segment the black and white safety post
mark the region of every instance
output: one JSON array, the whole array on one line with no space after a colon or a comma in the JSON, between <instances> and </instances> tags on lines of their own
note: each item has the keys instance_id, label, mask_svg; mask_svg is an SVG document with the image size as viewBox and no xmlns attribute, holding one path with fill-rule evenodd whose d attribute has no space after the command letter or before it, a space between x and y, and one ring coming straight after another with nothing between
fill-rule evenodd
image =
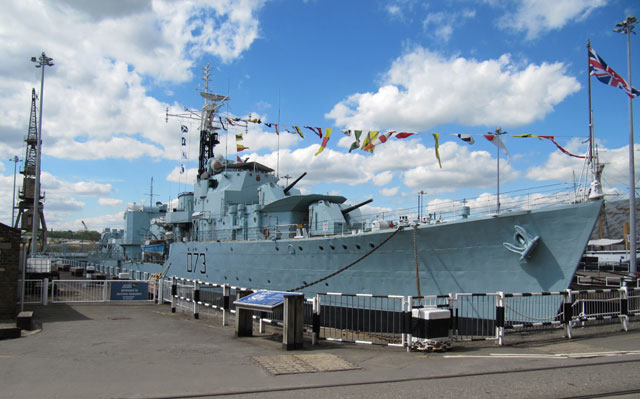
<instances>
[{"instance_id":1,"label":"black and white safety post","mask_svg":"<svg viewBox=\"0 0 640 399\"><path fill-rule=\"evenodd\" d=\"M171 294L171 312L174 313L176 312L177 298L177 281L175 276L172 277Z\"/></svg>"},{"instance_id":2,"label":"black and white safety post","mask_svg":"<svg viewBox=\"0 0 640 399\"><path fill-rule=\"evenodd\" d=\"M199 319L199 313L200 291L200 283L198 280L194 280L193 285L194 283L193 294L193 313L194 319Z\"/></svg>"},{"instance_id":3,"label":"black and white safety post","mask_svg":"<svg viewBox=\"0 0 640 399\"><path fill-rule=\"evenodd\" d=\"M228 321L230 308L230 288L229 284L224 284L223 289L223 310L222 325L224 326L228 325Z\"/></svg>"}]
</instances>

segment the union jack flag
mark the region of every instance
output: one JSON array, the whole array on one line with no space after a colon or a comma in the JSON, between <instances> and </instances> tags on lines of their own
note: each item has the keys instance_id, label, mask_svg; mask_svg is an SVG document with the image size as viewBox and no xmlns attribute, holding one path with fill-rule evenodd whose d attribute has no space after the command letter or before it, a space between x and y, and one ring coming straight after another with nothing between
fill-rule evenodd
<instances>
[{"instance_id":1,"label":"union jack flag","mask_svg":"<svg viewBox=\"0 0 640 399\"><path fill-rule=\"evenodd\" d=\"M611 86L617 87L623 90L632 98L640 95L640 90L634 88L627 82L616 72L610 67L607 64L602 58L598 56L593 48L589 46L588 48L589 54L589 74L597 77L601 82Z\"/></svg>"}]
</instances>

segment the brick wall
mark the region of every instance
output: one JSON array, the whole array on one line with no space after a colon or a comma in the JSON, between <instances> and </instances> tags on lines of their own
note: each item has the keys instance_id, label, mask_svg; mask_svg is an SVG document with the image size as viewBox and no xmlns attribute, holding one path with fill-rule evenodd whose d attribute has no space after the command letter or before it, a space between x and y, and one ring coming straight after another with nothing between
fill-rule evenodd
<instances>
[{"instance_id":1,"label":"brick wall","mask_svg":"<svg viewBox=\"0 0 640 399\"><path fill-rule=\"evenodd\" d=\"M20 231L0 223L0 319L10 319L16 316L19 308L17 304L18 290L18 278L20 246Z\"/></svg>"}]
</instances>

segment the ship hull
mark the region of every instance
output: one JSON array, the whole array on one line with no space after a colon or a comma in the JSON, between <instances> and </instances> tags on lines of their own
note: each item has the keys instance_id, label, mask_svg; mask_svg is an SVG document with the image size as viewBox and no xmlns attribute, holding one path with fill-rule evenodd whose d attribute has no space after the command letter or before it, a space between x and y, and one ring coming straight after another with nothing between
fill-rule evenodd
<instances>
[{"instance_id":1,"label":"ship hull","mask_svg":"<svg viewBox=\"0 0 640 399\"><path fill-rule=\"evenodd\" d=\"M171 243L168 258L164 265L147 263L122 263L122 267L149 273L166 271L167 275L258 289L287 290L297 289L310 296L320 292L365 293L377 295L417 295L416 258L421 295L442 295L450 293L521 292L559 291L568 288L601 208L601 201L529 211L507 212L499 215L416 226L406 226L396 233L396 228L358 234L298 239ZM507 249L503 243L519 244L515 236L517 226L521 226L531 237L538 236L537 245L524 257ZM351 266L331 277L326 277L350 265Z\"/></svg>"}]
</instances>

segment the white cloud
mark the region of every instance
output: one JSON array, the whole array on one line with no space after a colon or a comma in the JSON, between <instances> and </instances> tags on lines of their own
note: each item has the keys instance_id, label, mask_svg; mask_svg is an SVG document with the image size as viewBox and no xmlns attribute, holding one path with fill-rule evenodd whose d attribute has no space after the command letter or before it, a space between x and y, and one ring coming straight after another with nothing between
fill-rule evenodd
<instances>
[{"instance_id":1,"label":"white cloud","mask_svg":"<svg viewBox=\"0 0 640 399\"><path fill-rule=\"evenodd\" d=\"M43 113L43 152L52 156L79 159L101 159L110 157L135 158L142 155L175 159L179 157L181 149L172 126L164 123L162 116L167 105L149 96L145 88L145 80L184 82L192 78L191 68L204 55L214 55L226 63L240 57L259 36L256 14L264 5L264 0L215 1L199 0L178 3L162 0L131 2L120 1L95 3L69 0L58 2L11 2L4 4L0 19L0 57L5 60L0 66L0 155L7 156L22 152L24 123L29 111L31 90L40 80L40 70L28 61L31 56L37 56L44 48L56 65L46 69ZM183 106L172 104L169 111L181 111Z\"/></svg>"},{"instance_id":2,"label":"white cloud","mask_svg":"<svg viewBox=\"0 0 640 399\"><path fill-rule=\"evenodd\" d=\"M380 194L383 196L388 197L392 197L397 195L399 191L399 187L394 187L390 188L384 188L380 190Z\"/></svg>"},{"instance_id":3,"label":"white cloud","mask_svg":"<svg viewBox=\"0 0 640 399\"><path fill-rule=\"evenodd\" d=\"M544 164L530 168L526 173L527 178L539 181L545 181L558 180L570 183L576 179L580 179L584 172L585 164L584 160L568 156L558 151L553 151ZM609 149L599 145L599 161L605 165L602 175L603 188L608 192L619 191L620 189L628 191L629 170L628 167L628 146ZM578 142L578 140L574 140L566 146L567 150L577 154L584 154L585 145ZM640 163L636 162L635 169L636 177L640 176ZM640 150L640 144L635 144L636 155Z\"/></svg>"},{"instance_id":4,"label":"white cloud","mask_svg":"<svg viewBox=\"0 0 640 399\"><path fill-rule=\"evenodd\" d=\"M465 125L514 126L526 124L543 118L552 111L554 106L581 88L576 79L565 74L566 67L561 63L530 65L520 69L506 53L498 59L482 61L460 57L445 58L434 52L419 47L394 61L377 92L357 93L340 102L325 116L335 120L337 125L353 128L369 127L423 130L438 124L457 122Z\"/></svg>"},{"instance_id":5,"label":"white cloud","mask_svg":"<svg viewBox=\"0 0 640 399\"><path fill-rule=\"evenodd\" d=\"M409 168L403 173L405 186L413 188L428 188L429 193L439 193L452 192L464 188L485 188L495 185L496 173L486 173L487 170L495 171L496 160L489 152L482 150L472 151L468 145L459 145L455 142L446 142L441 145L439 150L442 163L442 169L438 164L432 149L424 149L424 153L430 153L428 160L417 163L415 167ZM511 165L501 161L500 182L509 182L518 178L519 174Z\"/></svg>"},{"instance_id":6,"label":"white cloud","mask_svg":"<svg viewBox=\"0 0 640 399\"><path fill-rule=\"evenodd\" d=\"M83 181L77 182L69 182L58 178L47 172L42 171L41 178L42 190L46 190L48 192L53 192L60 193L61 196L78 195L90 197L95 197L103 195L109 195L112 191L112 186L109 184L104 184L93 182L87 182Z\"/></svg>"},{"instance_id":7,"label":"white cloud","mask_svg":"<svg viewBox=\"0 0 640 399\"><path fill-rule=\"evenodd\" d=\"M185 168L184 173L180 173L180 167L178 166L172 170L166 178L167 181L190 185L193 185L196 180L198 168Z\"/></svg>"},{"instance_id":8,"label":"white cloud","mask_svg":"<svg viewBox=\"0 0 640 399\"><path fill-rule=\"evenodd\" d=\"M447 43L455 29L459 29L462 24L464 24L466 19L470 19L475 17L475 11L471 9L465 9L455 12L446 12L440 11L427 14L423 21L423 28L428 32L432 33L440 40Z\"/></svg>"},{"instance_id":9,"label":"white cloud","mask_svg":"<svg viewBox=\"0 0 640 399\"><path fill-rule=\"evenodd\" d=\"M393 174L389 171L384 171L384 172L376 174L373 178L373 183L378 186L382 186L388 184L392 181L393 177Z\"/></svg>"},{"instance_id":10,"label":"white cloud","mask_svg":"<svg viewBox=\"0 0 640 399\"><path fill-rule=\"evenodd\" d=\"M124 212L122 211L116 213L78 219L69 219L68 214L57 214L49 211L46 215L48 225L55 225L55 230L68 230L77 231L83 229L82 221L85 222L89 230L102 231L105 226L116 229L120 229L124 228L124 221L123 216Z\"/></svg>"},{"instance_id":11,"label":"white cloud","mask_svg":"<svg viewBox=\"0 0 640 399\"><path fill-rule=\"evenodd\" d=\"M121 206L124 202L120 199L110 198L98 198L98 203L103 206Z\"/></svg>"},{"instance_id":12,"label":"white cloud","mask_svg":"<svg viewBox=\"0 0 640 399\"><path fill-rule=\"evenodd\" d=\"M531 40L548 31L561 29L568 23L574 21L581 21L587 18L592 11L607 4L607 0L520 0L517 4L517 11L505 14L499 21L500 26L511 28L520 31L527 31L526 38Z\"/></svg>"}]
</instances>

